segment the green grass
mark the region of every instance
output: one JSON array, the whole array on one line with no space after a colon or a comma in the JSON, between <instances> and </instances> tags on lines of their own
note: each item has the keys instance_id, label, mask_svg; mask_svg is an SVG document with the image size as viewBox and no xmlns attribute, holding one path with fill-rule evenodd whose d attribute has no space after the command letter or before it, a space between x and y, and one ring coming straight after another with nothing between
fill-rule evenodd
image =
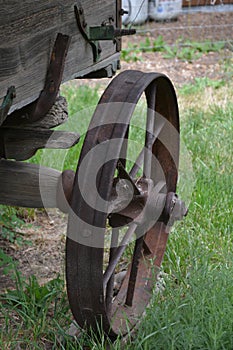
<instances>
[{"instance_id":1,"label":"green grass","mask_svg":"<svg viewBox=\"0 0 233 350\"><path fill-rule=\"evenodd\" d=\"M214 91L216 89L217 89L226 84L226 82L222 80L214 80L207 77L198 77L194 79L194 82L187 84L184 85L180 90L180 94L185 95L195 94L205 90L207 88L212 87Z\"/></svg>"},{"instance_id":2,"label":"green grass","mask_svg":"<svg viewBox=\"0 0 233 350\"><path fill-rule=\"evenodd\" d=\"M221 41L216 42L208 41L199 42L187 40L181 38L177 39L173 45L167 44L163 37L164 36L159 35L155 40L147 36L146 39L135 44L129 43L127 48L122 49L121 55L121 59L127 62L135 62L143 60L142 52L161 52L163 57L167 59L177 59L191 62L197 59L202 55L211 52L220 52L225 46L225 42Z\"/></svg>"},{"instance_id":3,"label":"green grass","mask_svg":"<svg viewBox=\"0 0 233 350\"><path fill-rule=\"evenodd\" d=\"M178 92L181 115L181 135L187 151L181 156L185 159L182 166L182 173L190 173L190 177L180 180L179 188L188 187L191 200L188 217L182 222L177 224L171 233L162 267L165 274L166 290L154 296L152 302L134 337L122 347L118 339L111 349L178 350L224 350L233 350L233 249L232 219L233 215L232 135L233 123L232 83L219 82L217 88L214 80L196 80L196 84L183 86ZM86 344L92 349L106 349L103 337L83 335L76 340L65 334L72 319L67 300L63 275L41 287L33 276L26 282L15 270L14 264L10 258L6 263L8 273L14 273L16 289L6 293L1 297L0 336L0 349L7 349L36 349L83 349ZM98 91L81 87L81 92L69 85L62 90L69 100L72 113L77 111L78 94L83 93L86 99L84 107L93 105L93 101L98 98ZM76 167L78 149L65 160L66 167ZM49 163L49 157L40 156L33 161L44 159ZM187 152L191 161L192 169L186 160Z\"/></svg>"},{"instance_id":4,"label":"green grass","mask_svg":"<svg viewBox=\"0 0 233 350\"><path fill-rule=\"evenodd\" d=\"M56 128L56 130L60 130L76 132L80 134L81 138L78 144L69 150L51 150L47 149L38 151L35 156L31 158L31 162L54 168L55 169L60 170L69 169L76 170L78 160L85 134L94 111L99 99L98 86L91 88L87 86L78 86L75 84L67 83L62 86L61 92L66 98L69 103L68 104L69 119L66 123Z\"/></svg>"},{"instance_id":5,"label":"green grass","mask_svg":"<svg viewBox=\"0 0 233 350\"><path fill-rule=\"evenodd\" d=\"M163 269L168 275L166 283L167 287L162 296L155 297L154 304L150 308L135 342L135 349L233 349L233 290L232 275L233 271L232 230L233 199L232 150L233 105L229 99L227 107L223 109L218 106L211 106L209 111L205 112L200 108L185 111L182 120L182 134L186 144L192 155L194 171L196 176L196 183L193 193L188 217L171 234L163 265Z\"/></svg>"}]
</instances>

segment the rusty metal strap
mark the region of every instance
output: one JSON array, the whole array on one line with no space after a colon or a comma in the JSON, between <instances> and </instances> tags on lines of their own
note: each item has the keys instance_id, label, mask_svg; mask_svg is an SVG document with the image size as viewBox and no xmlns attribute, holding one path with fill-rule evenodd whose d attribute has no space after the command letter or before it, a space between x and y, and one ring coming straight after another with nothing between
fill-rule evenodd
<instances>
[{"instance_id":1,"label":"rusty metal strap","mask_svg":"<svg viewBox=\"0 0 233 350\"><path fill-rule=\"evenodd\" d=\"M15 86L12 86L8 88L6 96L4 98L2 105L0 107L0 127L6 118L10 108L16 95L16 91Z\"/></svg>"},{"instance_id":2,"label":"rusty metal strap","mask_svg":"<svg viewBox=\"0 0 233 350\"><path fill-rule=\"evenodd\" d=\"M35 121L47 114L47 113L53 105L56 99L62 79L65 63L65 61L67 54L71 38L67 35L64 35L58 32L56 39L51 56L50 62L47 73L44 88L41 92L39 97L34 104L32 111L30 120Z\"/></svg>"},{"instance_id":3,"label":"rusty metal strap","mask_svg":"<svg viewBox=\"0 0 233 350\"><path fill-rule=\"evenodd\" d=\"M45 80L44 88L41 92L37 100L29 104L18 110L16 110L8 116L7 121L8 125L16 124L18 125L20 117L23 116L23 119L20 120L20 125L29 124L45 117L46 115L54 104L59 91L59 88L61 83L64 70L65 62L71 38L69 36L58 33L55 42L51 55L50 62Z\"/></svg>"}]
</instances>

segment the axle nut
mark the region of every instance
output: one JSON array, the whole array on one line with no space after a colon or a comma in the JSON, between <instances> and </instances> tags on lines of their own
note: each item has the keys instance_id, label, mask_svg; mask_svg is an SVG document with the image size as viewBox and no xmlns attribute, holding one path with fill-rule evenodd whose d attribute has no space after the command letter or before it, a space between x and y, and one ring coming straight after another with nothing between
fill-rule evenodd
<instances>
[{"instance_id":1,"label":"axle nut","mask_svg":"<svg viewBox=\"0 0 233 350\"><path fill-rule=\"evenodd\" d=\"M185 202L180 199L179 198L177 194L173 192L170 192L167 194L165 208L165 212L167 219L167 224L168 226L172 226L175 222L175 221L179 221L183 219L188 213L188 209L185 205Z\"/></svg>"}]
</instances>

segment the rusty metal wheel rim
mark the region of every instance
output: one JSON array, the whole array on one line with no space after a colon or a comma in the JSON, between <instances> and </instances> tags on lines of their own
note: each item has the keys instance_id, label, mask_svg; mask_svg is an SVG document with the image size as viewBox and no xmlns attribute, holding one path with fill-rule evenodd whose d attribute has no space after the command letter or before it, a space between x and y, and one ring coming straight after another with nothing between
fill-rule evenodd
<instances>
[{"instance_id":1,"label":"rusty metal wheel rim","mask_svg":"<svg viewBox=\"0 0 233 350\"><path fill-rule=\"evenodd\" d=\"M143 239L136 240L140 255L138 262L137 281L133 296L132 306L125 305L125 300L128 288L128 283L130 276L131 267L129 266L127 274L118 293L111 306L111 311L106 305L105 291L103 285L103 248L87 245L73 238L75 234L80 235L83 231L82 224L72 224L72 214L69 215L68 234L66 246L66 269L68 297L73 315L80 326L97 330L99 326L113 339L119 335L124 335L130 329L134 327L150 300L154 281L152 279L153 269L147 263L153 259L155 267L160 267L166 246L168 235L165 222L157 222L146 234ZM127 136L127 132L131 117L135 107L142 94L145 92L148 106L164 117L175 129L179 135L179 118L176 97L173 87L169 79L165 75L154 73L144 73L137 71L125 71L117 76L110 84L100 100L99 105L106 105L106 112L100 116L97 109L93 117L88 130L79 161L75 178L71 206L71 210L79 217L96 227L105 228L108 215L94 210L87 205L82 195L82 191L88 191L88 175L85 185L87 189L80 189L78 181L79 170L83 160L90 150L109 139L119 138L119 146L116 150L115 161L107 162L103 167L97 179L97 188L104 197L108 199L110 195L115 170L122 151L122 142ZM178 158L179 154L179 142L178 137L175 141L173 157L159 139L153 141L152 151L159 162L165 175L167 192L176 192ZM118 103L129 103L132 107L122 123L114 124L108 124L109 102ZM92 166L91 161L87 164L86 173L90 172ZM143 242L150 248L148 253L144 253ZM104 190L105 183L108 183L108 189ZM98 122L96 127L97 117Z\"/></svg>"}]
</instances>

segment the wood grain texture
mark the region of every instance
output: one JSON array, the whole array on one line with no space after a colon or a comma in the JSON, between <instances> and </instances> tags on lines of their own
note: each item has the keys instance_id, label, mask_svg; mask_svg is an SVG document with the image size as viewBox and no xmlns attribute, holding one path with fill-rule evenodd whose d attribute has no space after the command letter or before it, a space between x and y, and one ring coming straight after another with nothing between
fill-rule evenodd
<instances>
[{"instance_id":1,"label":"wood grain texture","mask_svg":"<svg viewBox=\"0 0 233 350\"><path fill-rule=\"evenodd\" d=\"M53 106L45 116L40 119L36 121L32 121L28 118L28 114L19 114L17 110L9 116L7 118L3 125L5 127L27 127L35 129L36 128L50 129L60 125L64 123L68 120L68 107L66 99L62 96L58 96Z\"/></svg>"},{"instance_id":2,"label":"wood grain texture","mask_svg":"<svg viewBox=\"0 0 233 350\"><path fill-rule=\"evenodd\" d=\"M0 105L9 85L15 85L16 89L16 98L10 112L27 104L37 98L43 88L50 57L57 33L61 33L71 36L71 42L66 61L64 73L63 77L63 81L71 80L86 71L90 72L104 67L104 60L109 58L116 53L116 46L112 41L106 42L101 41L102 52L100 62L93 64L93 57L91 47L83 38L78 29L74 13L74 6L77 1L69 0L61 2L57 0L39 0L41 1L28 0L20 2L15 0L10 0L6 1L1 1L0 12ZM86 20L89 26L101 25L102 22L108 20L112 15L116 20L116 1L111 0L83 0L82 3L84 9Z\"/></svg>"},{"instance_id":3,"label":"wood grain texture","mask_svg":"<svg viewBox=\"0 0 233 350\"><path fill-rule=\"evenodd\" d=\"M61 174L59 171L34 164L23 163L5 160L0 160L0 204L18 206L33 208L41 208L45 207L49 208L53 208L57 207L57 185Z\"/></svg>"},{"instance_id":4,"label":"wood grain texture","mask_svg":"<svg viewBox=\"0 0 233 350\"><path fill-rule=\"evenodd\" d=\"M78 143L80 136L79 134L72 132L61 131L57 131L45 129L32 129L10 128L0 128L0 138L3 145L2 149L0 151L0 157L8 159L14 159L20 161L28 159L32 157L38 149L48 148L46 149L67 149L73 146Z\"/></svg>"}]
</instances>

